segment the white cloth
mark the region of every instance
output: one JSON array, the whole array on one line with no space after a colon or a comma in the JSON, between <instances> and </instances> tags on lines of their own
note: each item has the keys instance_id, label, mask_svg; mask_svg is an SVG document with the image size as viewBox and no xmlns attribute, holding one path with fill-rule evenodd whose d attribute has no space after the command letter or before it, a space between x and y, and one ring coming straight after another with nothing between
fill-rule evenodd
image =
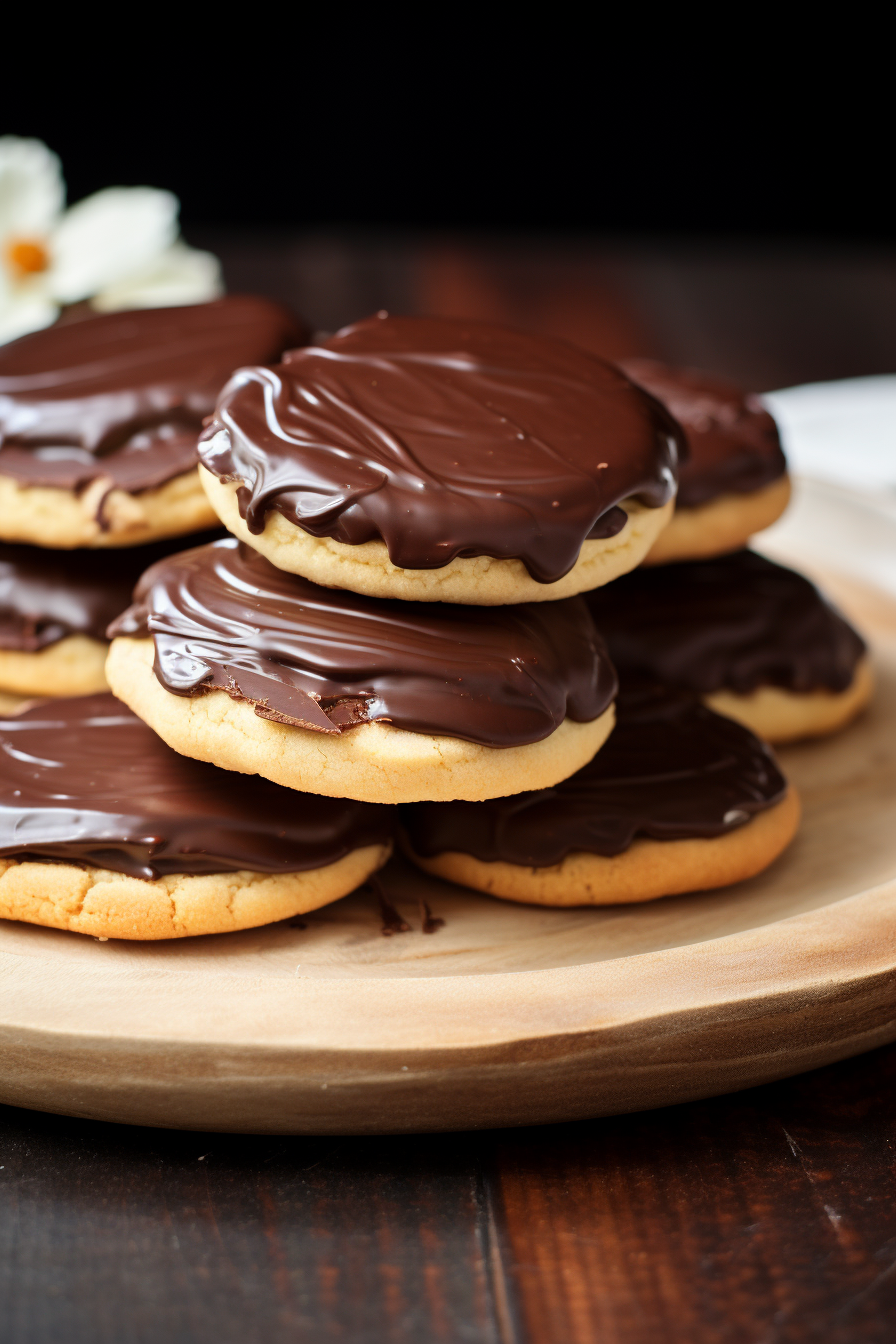
<instances>
[{"instance_id":1,"label":"white cloth","mask_svg":"<svg viewBox=\"0 0 896 1344\"><path fill-rule=\"evenodd\" d=\"M838 571L882 588L896 598L896 376L889 375L806 385L765 394L763 399L778 423L795 486L793 504L781 520L754 540L755 548L785 562Z\"/></svg>"},{"instance_id":2,"label":"white cloth","mask_svg":"<svg viewBox=\"0 0 896 1344\"><path fill-rule=\"evenodd\" d=\"M896 374L805 385L766 394L763 399L778 423L793 474L846 486L851 489L896 491Z\"/></svg>"}]
</instances>

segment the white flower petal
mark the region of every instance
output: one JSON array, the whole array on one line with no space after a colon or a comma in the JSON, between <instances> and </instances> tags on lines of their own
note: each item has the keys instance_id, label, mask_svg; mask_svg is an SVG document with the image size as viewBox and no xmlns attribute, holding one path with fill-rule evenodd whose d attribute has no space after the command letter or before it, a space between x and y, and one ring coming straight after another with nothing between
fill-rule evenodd
<instances>
[{"instance_id":1,"label":"white flower petal","mask_svg":"<svg viewBox=\"0 0 896 1344\"><path fill-rule=\"evenodd\" d=\"M219 261L213 254L190 248L179 240L159 257L154 265L100 291L91 302L98 311L116 311L121 309L178 306L206 302L221 296L224 292Z\"/></svg>"},{"instance_id":2,"label":"white flower petal","mask_svg":"<svg viewBox=\"0 0 896 1344\"><path fill-rule=\"evenodd\" d=\"M38 289L15 294L10 291L0 292L0 344L6 343L30 332L44 328L52 324L58 315L59 309L46 295Z\"/></svg>"},{"instance_id":3,"label":"white flower petal","mask_svg":"<svg viewBox=\"0 0 896 1344\"><path fill-rule=\"evenodd\" d=\"M53 261L47 277L48 288L60 303L72 303L87 298L120 282L133 273L150 267L156 258L170 247L177 235L178 200L171 193L149 188L110 188L96 193L67 210L54 232L51 247Z\"/></svg>"},{"instance_id":4,"label":"white flower petal","mask_svg":"<svg viewBox=\"0 0 896 1344\"><path fill-rule=\"evenodd\" d=\"M9 135L0 137L0 245L11 238L41 239L47 236L64 205L65 191L59 158L39 140Z\"/></svg>"}]
</instances>

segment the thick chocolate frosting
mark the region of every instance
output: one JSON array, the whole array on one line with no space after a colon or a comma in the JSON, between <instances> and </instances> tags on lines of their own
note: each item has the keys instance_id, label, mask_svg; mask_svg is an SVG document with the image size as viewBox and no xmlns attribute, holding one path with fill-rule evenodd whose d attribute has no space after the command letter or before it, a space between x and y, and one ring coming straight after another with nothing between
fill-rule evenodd
<instances>
[{"instance_id":1,"label":"thick chocolate frosting","mask_svg":"<svg viewBox=\"0 0 896 1344\"><path fill-rule=\"evenodd\" d=\"M380 805L296 793L256 776L237 775L179 755L109 693L44 702L15 717L0 719L0 857L51 859L92 865L147 879L174 873L197 874L246 870L269 873L305 871L333 863L355 849L387 841L392 830L393 809Z\"/></svg>"},{"instance_id":2,"label":"thick chocolate frosting","mask_svg":"<svg viewBox=\"0 0 896 1344\"><path fill-rule=\"evenodd\" d=\"M616 676L582 599L491 608L381 600L320 586L277 569L250 548L231 538L168 558L151 568L136 587L134 606L110 627L109 635L153 636L156 676L171 693L188 696L215 687L254 704L258 715L334 735L361 723L381 720L411 731L456 737L495 748L538 742L555 730L567 715L578 722L594 720L611 704L616 691Z\"/></svg>"},{"instance_id":3,"label":"thick chocolate frosting","mask_svg":"<svg viewBox=\"0 0 896 1344\"><path fill-rule=\"evenodd\" d=\"M804 576L746 550L722 557L636 570L585 597L624 680L633 675L649 678L661 684L703 694L724 689L744 695L763 685L775 685L797 693L821 689L843 691L850 683L866 647L859 636Z\"/></svg>"},{"instance_id":4,"label":"thick chocolate frosting","mask_svg":"<svg viewBox=\"0 0 896 1344\"><path fill-rule=\"evenodd\" d=\"M556 787L483 802L420 803L401 808L401 817L415 852L426 858L450 851L470 854L479 859L537 867L555 865L575 851L610 856L625 852L639 835L662 841L696 837L716 837L733 830L782 799L787 786L769 749L744 727L711 711L692 699L644 688L619 695L617 725L607 743L588 765Z\"/></svg>"},{"instance_id":5,"label":"thick chocolate frosting","mask_svg":"<svg viewBox=\"0 0 896 1344\"><path fill-rule=\"evenodd\" d=\"M131 493L155 487L196 466L197 437L225 381L238 365L279 358L283 349L307 339L309 334L286 309L264 298L246 295L193 306L120 312L55 326L23 337L0 348L0 473L26 485L80 490L100 476Z\"/></svg>"},{"instance_id":6,"label":"thick chocolate frosting","mask_svg":"<svg viewBox=\"0 0 896 1344\"><path fill-rule=\"evenodd\" d=\"M134 586L144 571L163 557L187 545L211 540L220 533L208 533L189 539L183 537L114 552L84 550L66 553L31 546L0 543L0 649L35 653L73 634L82 634L104 642L108 625L129 606Z\"/></svg>"},{"instance_id":7,"label":"thick chocolate frosting","mask_svg":"<svg viewBox=\"0 0 896 1344\"><path fill-rule=\"evenodd\" d=\"M694 507L727 493L752 493L772 483L786 472L786 463L775 422L758 398L721 379L696 370L672 368L653 360L636 359L621 361L620 368L661 402L682 426L689 448L679 471L678 507Z\"/></svg>"},{"instance_id":8,"label":"thick chocolate frosting","mask_svg":"<svg viewBox=\"0 0 896 1344\"><path fill-rule=\"evenodd\" d=\"M442 568L457 556L519 558L537 582L555 582L573 567L584 539L614 536L626 523L620 503L631 496L658 508L674 494L678 428L662 408L610 365L566 343L482 323L440 318L391 317L384 313L345 328L321 344L289 353L277 367L238 370L220 396L214 420L201 437L200 459L220 480L241 482L238 504L251 533L260 533L272 509L312 535L354 545L381 539L394 565L418 569Z\"/></svg>"}]
</instances>

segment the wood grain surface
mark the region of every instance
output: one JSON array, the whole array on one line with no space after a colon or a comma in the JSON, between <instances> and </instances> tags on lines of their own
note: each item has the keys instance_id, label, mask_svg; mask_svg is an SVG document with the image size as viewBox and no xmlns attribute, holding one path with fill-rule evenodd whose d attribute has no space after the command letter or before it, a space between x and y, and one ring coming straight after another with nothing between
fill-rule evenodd
<instances>
[{"instance_id":1,"label":"wood grain surface","mask_svg":"<svg viewBox=\"0 0 896 1344\"><path fill-rule=\"evenodd\" d=\"M3 1344L156 1344L336 1341L391 1343L552 1344L761 1344L889 1344L896 1312L896 1225L893 1097L896 1086L896 1048L732 1097L615 1119L474 1135L351 1139L250 1138L117 1127L0 1108L0 1295Z\"/></svg>"},{"instance_id":2,"label":"wood grain surface","mask_svg":"<svg viewBox=\"0 0 896 1344\"><path fill-rule=\"evenodd\" d=\"M896 1218L894 1200L896 1047L739 1094L620 1118L466 1135L314 1139L209 1135L120 1127L0 1107L0 1336L5 1344L146 1344L203 1341L471 1341L475 1344L604 1344L868 1344L893 1338L896 1313ZM232 284L290 294L324 328L382 306L408 312L423 306L424 284L441 287L440 309L545 322L605 353L647 352L704 363L759 386L891 370L896 352L896 259L892 254L786 247L576 243L540 244L383 237L292 239L231 239L225 260Z\"/></svg>"}]
</instances>

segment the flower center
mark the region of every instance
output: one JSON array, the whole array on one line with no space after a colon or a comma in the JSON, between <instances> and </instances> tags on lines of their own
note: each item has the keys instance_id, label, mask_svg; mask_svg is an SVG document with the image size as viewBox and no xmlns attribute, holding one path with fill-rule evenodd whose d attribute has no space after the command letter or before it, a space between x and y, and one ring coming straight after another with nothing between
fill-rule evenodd
<instances>
[{"instance_id":1,"label":"flower center","mask_svg":"<svg viewBox=\"0 0 896 1344\"><path fill-rule=\"evenodd\" d=\"M39 273L49 266L49 254L43 243L36 239L14 238L8 241L4 250L6 260L11 270L19 277Z\"/></svg>"}]
</instances>

